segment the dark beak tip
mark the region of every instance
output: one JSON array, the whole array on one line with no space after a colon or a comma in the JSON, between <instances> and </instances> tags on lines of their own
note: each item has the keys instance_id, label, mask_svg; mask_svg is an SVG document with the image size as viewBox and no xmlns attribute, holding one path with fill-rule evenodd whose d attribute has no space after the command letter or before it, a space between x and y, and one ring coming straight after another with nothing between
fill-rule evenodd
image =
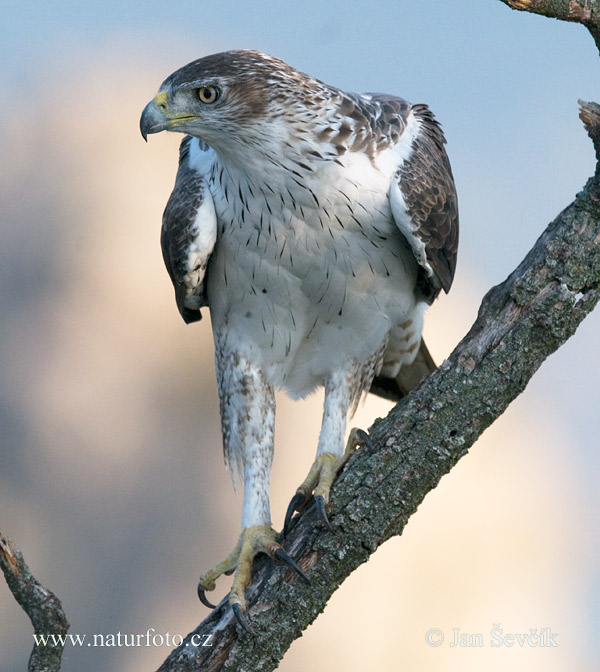
<instances>
[{"instance_id":1,"label":"dark beak tip","mask_svg":"<svg viewBox=\"0 0 600 672\"><path fill-rule=\"evenodd\" d=\"M144 122L144 115L142 115L139 125L140 132L145 142L148 142L147 136L148 136L146 125Z\"/></svg>"},{"instance_id":2,"label":"dark beak tip","mask_svg":"<svg viewBox=\"0 0 600 672\"><path fill-rule=\"evenodd\" d=\"M158 132L163 129L162 119L156 118L161 116L156 108L154 101L150 101L143 110L140 119L139 126L141 134L144 140L148 143L148 135Z\"/></svg>"}]
</instances>

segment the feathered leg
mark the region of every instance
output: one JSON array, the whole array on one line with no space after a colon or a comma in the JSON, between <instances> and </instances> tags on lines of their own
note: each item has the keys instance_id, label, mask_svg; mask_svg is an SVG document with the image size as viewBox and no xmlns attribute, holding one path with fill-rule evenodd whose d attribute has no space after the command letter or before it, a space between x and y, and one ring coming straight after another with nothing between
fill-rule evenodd
<instances>
[{"instance_id":1,"label":"feathered leg","mask_svg":"<svg viewBox=\"0 0 600 672\"><path fill-rule=\"evenodd\" d=\"M306 579L303 573L275 540L276 534L271 525L269 498L269 479L273 454L275 409L274 392L260 369L222 345L216 348L217 354L216 362L225 457L231 469L240 471L244 482L244 495L242 513L242 532L234 549L226 559L200 577L198 591L201 602L212 608L205 596L205 592L214 589L216 580L220 575L235 572L229 600L238 621L248 632L252 630L244 614L246 607L245 591L249 585L253 560L258 553L266 553L272 558L286 563Z\"/></svg>"},{"instance_id":2,"label":"feathered leg","mask_svg":"<svg viewBox=\"0 0 600 672\"><path fill-rule=\"evenodd\" d=\"M289 524L294 513L304 508L310 496L314 495L319 513L324 523L331 530L326 512L330 491L336 476L343 464L358 445L368 443L369 438L365 431L355 428L351 430L347 443L344 442L348 412L355 405L357 396L361 392L356 390L355 380L351 372L340 371L334 373L326 380L325 387L324 410L317 451L317 456L305 480L298 488L287 509L284 525L284 535L289 528Z\"/></svg>"}]
</instances>

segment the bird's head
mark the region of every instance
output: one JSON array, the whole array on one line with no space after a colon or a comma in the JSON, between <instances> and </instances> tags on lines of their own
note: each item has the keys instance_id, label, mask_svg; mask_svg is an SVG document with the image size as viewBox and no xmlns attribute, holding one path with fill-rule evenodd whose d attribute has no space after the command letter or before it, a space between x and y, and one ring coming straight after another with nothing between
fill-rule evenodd
<instances>
[{"instance_id":1,"label":"bird's head","mask_svg":"<svg viewBox=\"0 0 600 672\"><path fill-rule=\"evenodd\" d=\"M144 109L140 121L140 130L145 140L149 134L166 130L184 133L200 138L215 149L225 151L231 146L264 144L265 136L272 139L284 132L286 116L292 108L297 107L308 86L313 88L317 82L297 71L278 59L256 51L240 50L210 55L180 68L164 81L155 97Z\"/></svg>"}]
</instances>

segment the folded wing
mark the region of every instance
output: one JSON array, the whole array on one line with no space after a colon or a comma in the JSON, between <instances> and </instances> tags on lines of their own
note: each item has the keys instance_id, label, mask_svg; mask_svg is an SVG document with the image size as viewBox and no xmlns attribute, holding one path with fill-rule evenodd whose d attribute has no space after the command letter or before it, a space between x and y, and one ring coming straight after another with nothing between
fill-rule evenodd
<instances>
[{"instance_id":1,"label":"folded wing","mask_svg":"<svg viewBox=\"0 0 600 672\"><path fill-rule=\"evenodd\" d=\"M177 305L181 315L187 324L201 319L200 308L207 305L206 286L206 274L208 262L216 241L217 229L217 221L213 200L202 171L202 160L191 162L191 152L204 152L207 156L212 150L201 145L197 139L187 136L181 142L179 164L175 186L164 211L161 238L162 253L165 264L174 286ZM192 142L197 143L197 147L191 147Z\"/></svg>"}]
</instances>

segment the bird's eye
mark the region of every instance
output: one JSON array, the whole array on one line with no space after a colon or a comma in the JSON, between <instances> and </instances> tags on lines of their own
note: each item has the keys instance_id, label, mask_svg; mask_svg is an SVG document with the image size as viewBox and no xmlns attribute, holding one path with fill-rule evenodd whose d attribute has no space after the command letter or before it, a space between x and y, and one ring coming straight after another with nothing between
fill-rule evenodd
<instances>
[{"instance_id":1,"label":"bird's eye","mask_svg":"<svg viewBox=\"0 0 600 672\"><path fill-rule=\"evenodd\" d=\"M209 85L198 88L198 96L202 103L211 104L217 101L220 95L220 91L216 86Z\"/></svg>"}]
</instances>

